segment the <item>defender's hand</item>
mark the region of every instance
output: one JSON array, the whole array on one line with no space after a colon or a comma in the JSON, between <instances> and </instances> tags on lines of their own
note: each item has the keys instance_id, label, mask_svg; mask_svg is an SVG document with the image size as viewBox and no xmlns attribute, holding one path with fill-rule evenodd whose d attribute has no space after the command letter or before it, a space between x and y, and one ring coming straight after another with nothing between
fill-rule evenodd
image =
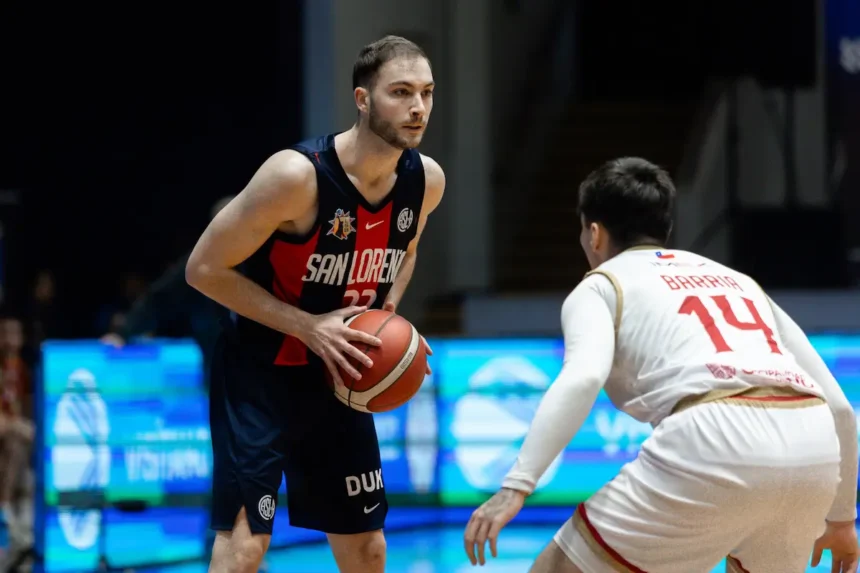
<instances>
[{"instance_id":1,"label":"defender's hand","mask_svg":"<svg viewBox=\"0 0 860 573\"><path fill-rule=\"evenodd\" d=\"M485 543L489 540L490 550L493 557L497 557L497 539L501 529L517 515L523 506L526 494L507 488L503 488L473 513L465 531L464 542L466 553L472 565L479 564L483 566L486 562L485 553ZM474 552L477 545L477 558Z\"/></svg>"},{"instance_id":2,"label":"defender's hand","mask_svg":"<svg viewBox=\"0 0 860 573\"><path fill-rule=\"evenodd\" d=\"M344 323L345 319L366 311L366 307L352 306L321 315L312 316L308 326L299 338L308 348L322 359L329 371L335 384L339 386L345 386L338 370L338 365L344 370L346 374L357 380L361 378L360 374L347 358L352 357L360 363L369 368L373 366L372 360L350 342L355 342L375 346L381 345L381 340L369 334L351 328Z\"/></svg>"},{"instance_id":3,"label":"defender's hand","mask_svg":"<svg viewBox=\"0 0 860 573\"><path fill-rule=\"evenodd\" d=\"M824 534L815 542L811 566L816 567L819 563L824 549L829 549L832 557L831 573L856 573L858 565L858 539L854 522L828 522Z\"/></svg>"}]
</instances>

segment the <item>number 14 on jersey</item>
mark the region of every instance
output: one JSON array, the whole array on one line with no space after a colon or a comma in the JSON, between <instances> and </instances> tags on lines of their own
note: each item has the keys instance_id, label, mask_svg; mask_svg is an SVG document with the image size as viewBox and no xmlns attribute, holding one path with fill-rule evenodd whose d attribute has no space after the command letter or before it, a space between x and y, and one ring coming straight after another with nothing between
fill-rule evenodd
<instances>
[{"instance_id":1,"label":"number 14 on jersey","mask_svg":"<svg viewBox=\"0 0 860 573\"><path fill-rule=\"evenodd\" d=\"M686 297L679 309L679 313L697 317L701 323L718 353L725 352L732 352L733 348L727 342L724 334L731 328L746 331L760 331L773 354L782 354L774 337L774 331L763 319L753 300L743 297L738 297L744 304L752 320L746 322L739 319L733 308L727 295L718 295L706 297L692 295ZM712 303L720 313L722 320L717 320L708 308Z\"/></svg>"}]
</instances>

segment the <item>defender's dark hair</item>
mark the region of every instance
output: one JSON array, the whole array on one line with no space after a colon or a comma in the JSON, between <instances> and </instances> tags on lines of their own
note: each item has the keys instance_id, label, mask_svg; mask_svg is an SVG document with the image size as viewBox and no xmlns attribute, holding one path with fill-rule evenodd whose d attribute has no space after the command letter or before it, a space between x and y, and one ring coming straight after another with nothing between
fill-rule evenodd
<instances>
[{"instance_id":1,"label":"defender's dark hair","mask_svg":"<svg viewBox=\"0 0 860 573\"><path fill-rule=\"evenodd\" d=\"M607 229L616 247L622 249L639 244L656 243L660 246L666 245L671 231L676 190L674 184L666 171L644 159L633 157L625 157L606 162L587 177L579 187L578 213L586 224L600 223Z\"/></svg>"},{"instance_id":2,"label":"defender's dark hair","mask_svg":"<svg viewBox=\"0 0 860 573\"><path fill-rule=\"evenodd\" d=\"M360 87L371 89L375 81L380 68L389 61L399 57L420 57L429 60L423 50L415 43L402 37L389 35L363 47L359 53L353 68L353 89Z\"/></svg>"}]
</instances>

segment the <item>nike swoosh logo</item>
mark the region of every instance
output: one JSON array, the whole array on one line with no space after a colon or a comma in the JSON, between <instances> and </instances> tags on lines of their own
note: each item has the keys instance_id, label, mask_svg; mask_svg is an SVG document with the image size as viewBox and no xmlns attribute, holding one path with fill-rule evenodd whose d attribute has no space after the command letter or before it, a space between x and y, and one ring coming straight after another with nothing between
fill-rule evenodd
<instances>
[{"instance_id":1,"label":"nike swoosh logo","mask_svg":"<svg viewBox=\"0 0 860 573\"><path fill-rule=\"evenodd\" d=\"M385 221L379 221L377 222L372 224L368 223L366 225L366 230L372 229L373 228L383 223Z\"/></svg>"},{"instance_id":2,"label":"nike swoosh logo","mask_svg":"<svg viewBox=\"0 0 860 573\"><path fill-rule=\"evenodd\" d=\"M377 503L377 504L369 508L365 506L364 509L364 513L367 514L371 513L373 511L380 506L380 503Z\"/></svg>"}]
</instances>

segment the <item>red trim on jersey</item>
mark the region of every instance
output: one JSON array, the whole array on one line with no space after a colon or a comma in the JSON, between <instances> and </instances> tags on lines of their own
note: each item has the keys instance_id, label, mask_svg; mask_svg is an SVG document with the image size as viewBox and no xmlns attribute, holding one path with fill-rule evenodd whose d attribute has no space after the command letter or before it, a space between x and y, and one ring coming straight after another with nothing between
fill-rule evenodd
<instances>
[{"instance_id":1,"label":"red trim on jersey","mask_svg":"<svg viewBox=\"0 0 860 573\"><path fill-rule=\"evenodd\" d=\"M298 307L304 282L302 281L309 257L315 252L319 236L319 230L305 242L300 244L275 240L270 251L269 259L274 271L272 290L274 295L280 300L294 306ZM274 363L278 365L307 365L307 348L300 340L292 336L286 335L276 356Z\"/></svg>"},{"instance_id":2,"label":"red trim on jersey","mask_svg":"<svg viewBox=\"0 0 860 573\"><path fill-rule=\"evenodd\" d=\"M750 571L746 569L738 558L728 555L727 558L727 565L734 564L736 569L738 569L742 573L750 573ZM728 572L728 566L727 569Z\"/></svg>"},{"instance_id":3,"label":"red trim on jersey","mask_svg":"<svg viewBox=\"0 0 860 573\"><path fill-rule=\"evenodd\" d=\"M357 294L357 301L355 295L345 297L345 304L370 305L375 301L375 292L381 276L388 271L382 267L386 262L385 253L389 240L393 202L389 202L386 206L376 213L369 211L360 205L357 212L355 250L353 268L349 278L352 282L347 288ZM372 298L369 292L373 292Z\"/></svg>"}]
</instances>

